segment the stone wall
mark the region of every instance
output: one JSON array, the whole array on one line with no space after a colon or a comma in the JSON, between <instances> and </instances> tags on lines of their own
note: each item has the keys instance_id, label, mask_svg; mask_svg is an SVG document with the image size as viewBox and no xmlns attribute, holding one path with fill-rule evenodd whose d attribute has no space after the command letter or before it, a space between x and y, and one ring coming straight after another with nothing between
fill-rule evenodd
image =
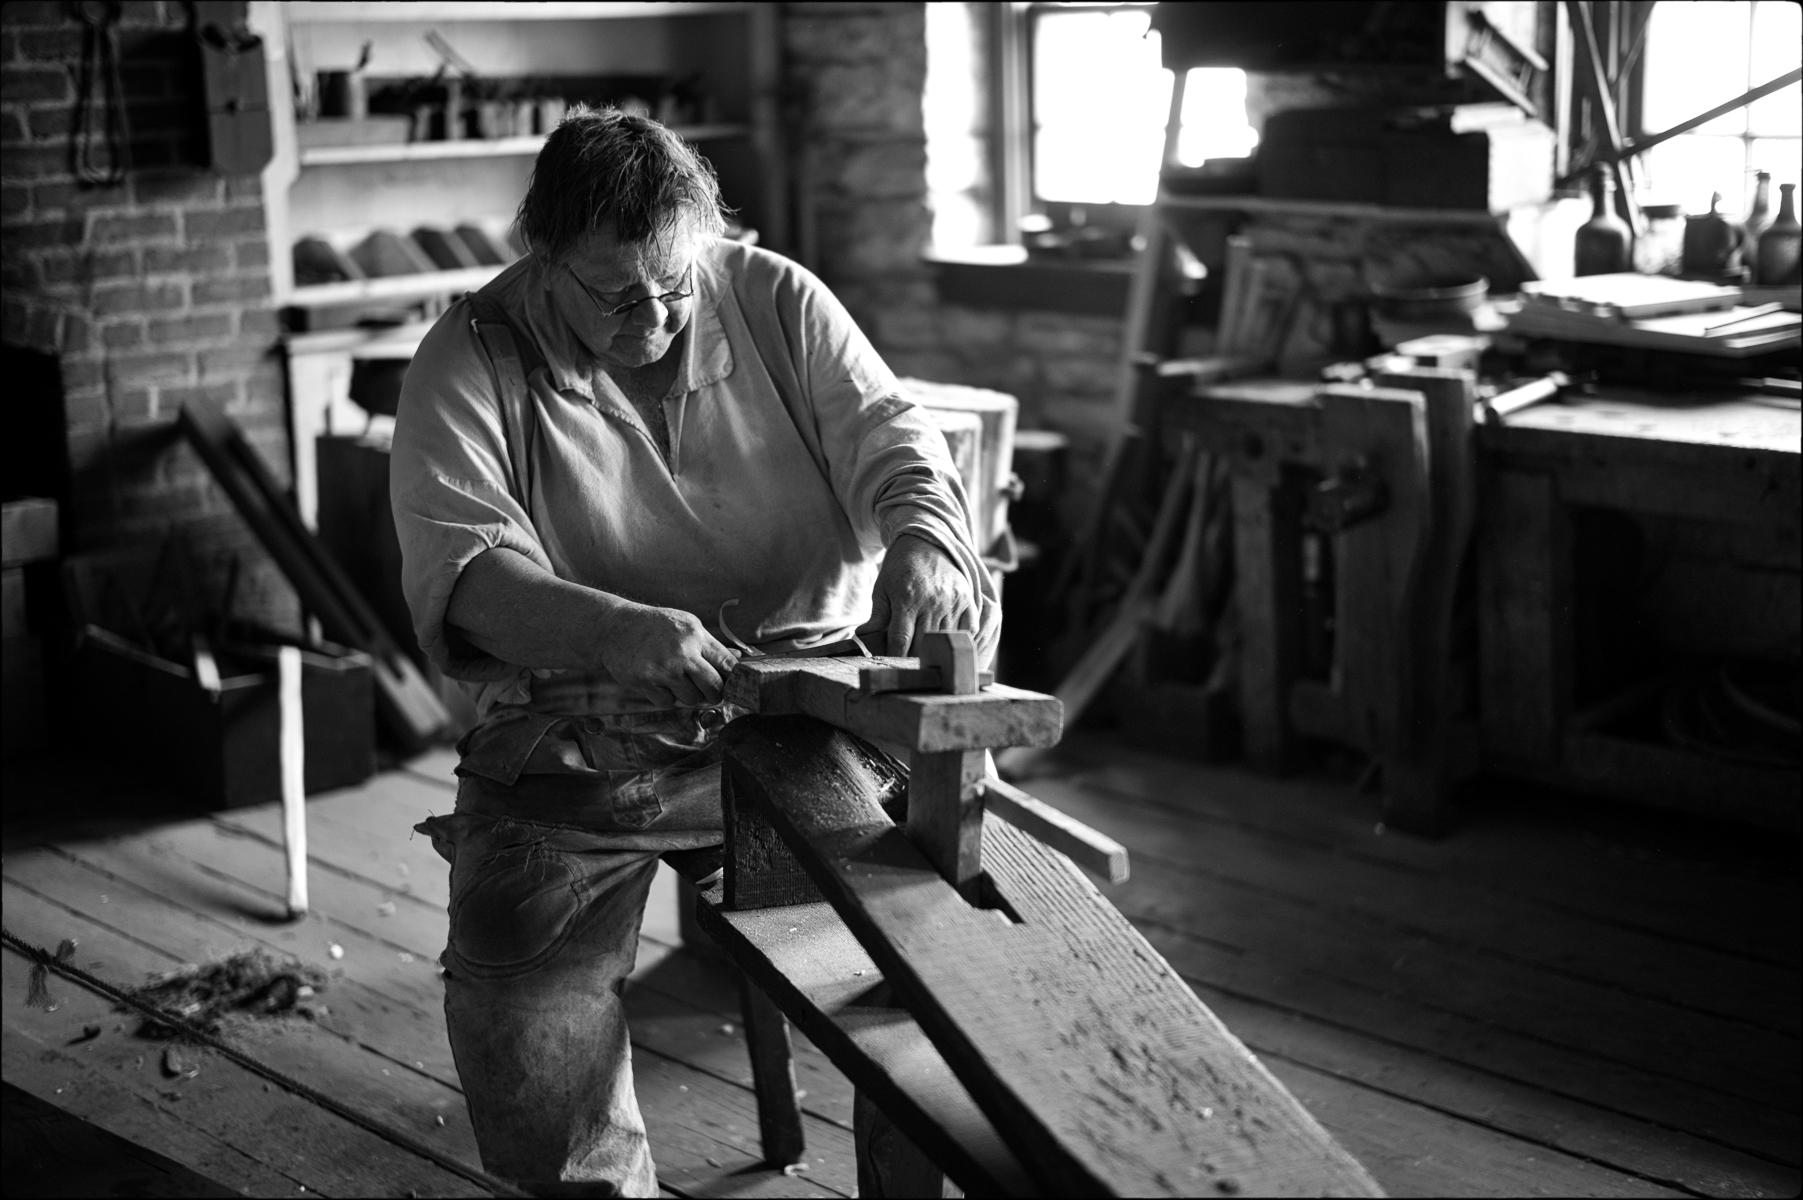
<instances>
[{"instance_id":1,"label":"stone wall","mask_svg":"<svg viewBox=\"0 0 1803 1200\"><path fill-rule=\"evenodd\" d=\"M186 7L172 1L122 4L116 37L130 167L121 183L93 185L78 179L71 150L84 32L71 3L13 1L0 7L0 272L4 287L0 326L7 348L52 356L60 367L62 396L10 391L7 404L63 405L63 445L44 452L66 454L71 487L63 517L66 551L154 544L173 530L190 531L201 543L237 544L248 568L240 583L241 612L276 621L298 612L290 592L247 536L225 497L176 431L180 406L197 397L221 405L242 425L271 468L286 479L289 460L264 208L258 173L222 174L208 167L200 69Z\"/></svg>"},{"instance_id":2,"label":"stone wall","mask_svg":"<svg viewBox=\"0 0 1803 1200\"><path fill-rule=\"evenodd\" d=\"M925 5L918 3L808 3L787 5L784 23L785 72L791 91L791 127L799 150L801 246L813 269L833 288L898 374L1003 390L1021 400L1021 427L1057 430L1071 436L1077 489L1094 474L1087 470L1107 446L1121 345L1121 319L1031 309L1005 310L968 307L940 302L925 255L932 218L926 176L926 144L921 99L926 77ZM1081 495L1061 498L1064 510L1080 510Z\"/></svg>"}]
</instances>

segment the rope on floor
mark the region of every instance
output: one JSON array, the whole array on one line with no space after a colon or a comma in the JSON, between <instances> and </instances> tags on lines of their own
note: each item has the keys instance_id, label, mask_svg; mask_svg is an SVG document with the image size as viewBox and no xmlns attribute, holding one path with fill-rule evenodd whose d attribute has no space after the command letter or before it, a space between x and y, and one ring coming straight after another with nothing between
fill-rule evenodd
<instances>
[{"instance_id":1,"label":"rope on floor","mask_svg":"<svg viewBox=\"0 0 1803 1200\"><path fill-rule=\"evenodd\" d=\"M0 941L32 962L32 989L41 987L41 970L54 972L152 1020L179 1030L183 1036L218 1052L240 1066L371 1133L501 1197L526 1197L530 1194L513 1185L453 1159L411 1135L376 1120L246 1054L185 1019L158 1009L67 962L67 954L52 954L0 926Z\"/></svg>"}]
</instances>

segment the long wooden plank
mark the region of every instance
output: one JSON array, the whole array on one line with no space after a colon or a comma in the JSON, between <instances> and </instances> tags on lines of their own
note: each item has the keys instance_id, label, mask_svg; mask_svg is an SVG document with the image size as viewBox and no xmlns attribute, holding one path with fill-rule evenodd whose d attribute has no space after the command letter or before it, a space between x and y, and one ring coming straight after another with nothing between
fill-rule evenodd
<instances>
[{"instance_id":1,"label":"long wooden plank","mask_svg":"<svg viewBox=\"0 0 1803 1200\"><path fill-rule=\"evenodd\" d=\"M1045 1191L1132 1195L1189 1195L1210 1186L1261 1194L1379 1194L1376 1185L1188 990L1131 925L1110 907L1068 861L997 820L985 826L990 875L1021 921L968 905L932 870L871 798L881 790L850 736L810 719L757 718L735 722L726 735L735 796L761 793L780 832L991 1120L1013 1146L1031 1150L1028 1167Z\"/></svg>"}]
</instances>

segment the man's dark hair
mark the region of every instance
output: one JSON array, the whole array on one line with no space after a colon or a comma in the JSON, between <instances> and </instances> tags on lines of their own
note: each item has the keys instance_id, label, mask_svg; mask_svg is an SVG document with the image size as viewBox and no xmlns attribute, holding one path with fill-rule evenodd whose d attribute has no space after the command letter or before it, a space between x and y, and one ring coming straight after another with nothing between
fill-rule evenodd
<instances>
[{"instance_id":1,"label":"man's dark hair","mask_svg":"<svg viewBox=\"0 0 1803 1200\"><path fill-rule=\"evenodd\" d=\"M621 243L667 247L685 233L724 234L726 211L712 166L685 142L660 123L610 107L596 110L578 104L552 132L538 156L515 222L531 254L549 263L561 263L583 237L610 224Z\"/></svg>"}]
</instances>

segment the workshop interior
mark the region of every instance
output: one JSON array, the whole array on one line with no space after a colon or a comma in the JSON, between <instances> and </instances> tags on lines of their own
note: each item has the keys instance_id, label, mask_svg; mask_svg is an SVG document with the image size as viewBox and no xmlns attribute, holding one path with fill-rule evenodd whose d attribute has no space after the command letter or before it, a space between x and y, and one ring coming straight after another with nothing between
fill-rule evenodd
<instances>
[{"instance_id":1,"label":"workshop interior","mask_svg":"<svg viewBox=\"0 0 1803 1200\"><path fill-rule=\"evenodd\" d=\"M894 378L864 400L915 408L943 434L975 569L1000 601L1000 645L986 657L966 628L929 631L896 656L864 628L813 646L760 647L752 604L693 615L739 653L721 679L719 871L656 869L622 1003L658 1196L1056 1195L1797 1196L1803 1180L1799 855L1803 464L1803 9L1788 0L1452 0L1236 3L12 0L0 8L3 620L4 1174L10 1196L611 1195L595 1183L526 1184L496 1167L445 1030L445 947L456 879L421 822L469 810L462 755L497 703L420 647L390 485L405 381L476 293L533 258L517 217L549 137L580 114L617 110L669 129L717 176L734 254L793 264L839 303Z\"/></svg>"}]
</instances>

